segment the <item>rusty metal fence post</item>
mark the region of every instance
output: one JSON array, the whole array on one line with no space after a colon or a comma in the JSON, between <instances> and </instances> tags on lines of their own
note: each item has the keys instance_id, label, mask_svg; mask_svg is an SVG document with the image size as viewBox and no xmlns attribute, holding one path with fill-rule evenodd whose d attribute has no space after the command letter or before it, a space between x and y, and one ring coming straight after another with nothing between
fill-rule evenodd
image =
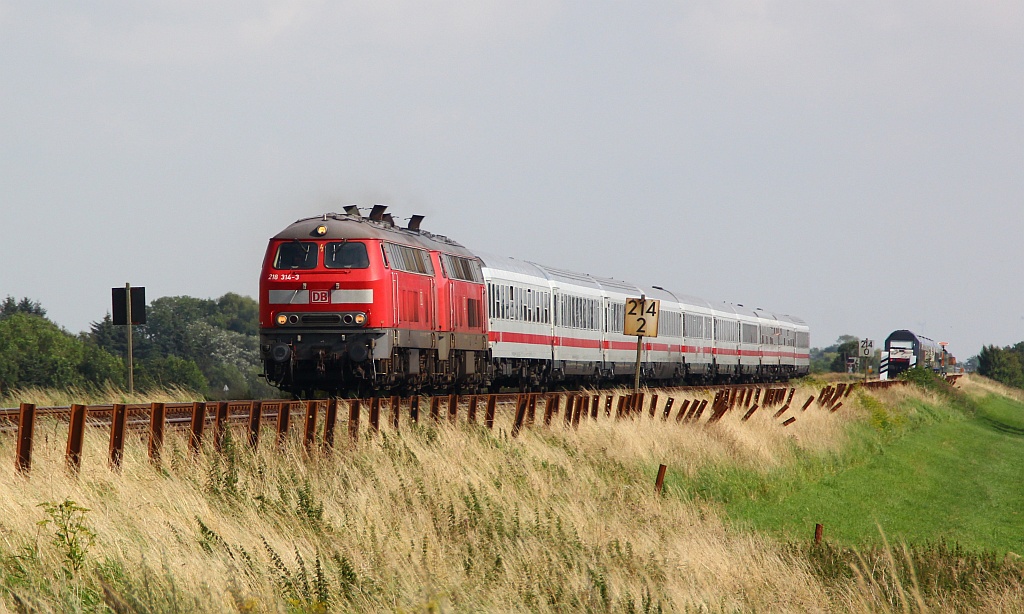
<instances>
[{"instance_id":1,"label":"rusty metal fence post","mask_svg":"<svg viewBox=\"0 0 1024 614\"><path fill-rule=\"evenodd\" d=\"M206 415L206 404L201 402L193 402L192 416L190 426L190 449L192 453L198 453L201 449L202 438L204 430Z\"/></svg>"},{"instance_id":2,"label":"rusty metal fence post","mask_svg":"<svg viewBox=\"0 0 1024 614\"><path fill-rule=\"evenodd\" d=\"M320 401L306 400L306 412L304 422L304 433L303 440L304 448L308 454L313 448L315 441L316 424L319 411Z\"/></svg>"},{"instance_id":3,"label":"rusty metal fence post","mask_svg":"<svg viewBox=\"0 0 1024 614\"><path fill-rule=\"evenodd\" d=\"M126 421L127 410L125 404L114 404L112 408L109 454L109 463L111 468L115 470L119 470L121 466L123 458L124 440L124 433Z\"/></svg>"},{"instance_id":4,"label":"rusty metal fence post","mask_svg":"<svg viewBox=\"0 0 1024 614\"><path fill-rule=\"evenodd\" d=\"M18 429L17 458L16 466L19 471L23 473L29 472L31 465L31 456L32 448L36 406L29 403L21 403L20 407Z\"/></svg>"},{"instance_id":5,"label":"rusty metal fence post","mask_svg":"<svg viewBox=\"0 0 1024 614\"><path fill-rule=\"evenodd\" d=\"M248 423L248 444L253 450L257 449L259 444L260 430L262 415L262 401L255 401L250 404L250 409Z\"/></svg>"},{"instance_id":6,"label":"rusty metal fence post","mask_svg":"<svg viewBox=\"0 0 1024 614\"><path fill-rule=\"evenodd\" d=\"M517 437L523 426L525 420L528 402L527 395L520 393L517 400L516 413L512 430L510 435L514 438Z\"/></svg>"},{"instance_id":7,"label":"rusty metal fence post","mask_svg":"<svg viewBox=\"0 0 1024 614\"><path fill-rule=\"evenodd\" d=\"M373 434L379 433L380 402L380 397L373 396L370 401L369 417L371 430Z\"/></svg>"},{"instance_id":8,"label":"rusty metal fence post","mask_svg":"<svg viewBox=\"0 0 1024 614\"><path fill-rule=\"evenodd\" d=\"M488 429L493 429L496 410L496 396L492 394L488 396L485 413L485 427Z\"/></svg>"},{"instance_id":9,"label":"rusty metal fence post","mask_svg":"<svg viewBox=\"0 0 1024 614\"><path fill-rule=\"evenodd\" d=\"M276 445L280 448L285 446L290 428L290 420L292 403L288 402L282 402L278 404L278 413L276 425Z\"/></svg>"},{"instance_id":10,"label":"rusty metal fence post","mask_svg":"<svg viewBox=\"0 0 1024 614\"><path fill-rule=\"evenodd\" d=\"M332 397L328 403L325 415L324 426L323 444L328 452L332 450L334 445L334 436L337 418L338 406L339 401L336 397Z\"/></svg>"},{"instance_id":11,"label":"rusty metal fence post","mask_svg":"<svg viewBox=\"0 0 1024 614\"><path fill-rule=\"evenodd\" d=\"M360 414L360 399L352 399L349 404L349 413L348 430L349 436L352 441L357 441L358 437Z\"/></svg>"},{"instance_id":12,"label":"rusty metal fence post","mask_svg":"<svg viewBox=\"0 0 1024 614\"><path fill-rule=\"evenodd\" d=\"M229 404L226 400L216 403L216 415L215 419L213 441L215 450L218 452L222 451L226 434L226 425L228 416Z\"/></svg>"},{"instance_id":13,"label":"rusty metal fence post","mask_svg":"<svg viewBox=\"0 0 1024 614\"><path fill-rule=\"evenodd\" d=\"M66 453L66 459L67 467L73 472L77 474L81 466L81 459L84 442L84 431L86 422L87 410L85 405L75 404L71 406L69 422L69 432Z\"/></svg>"},{"instance_id":14,"label":"rusty metal fence post","mask_svg":"<svg viewBox=\"0 0 1024 614\"><path fill-rule=\"evenodd\" d=\"M155 402L151 404L150 427L148 453L150 461L154 464L159 464L160 461L165 429L166 419L166 411L164 403Z\"/></svg>"},{"instance_id":15,"label":"rusty metal fence post","mask_svg":"<svg viewBox=\"0 0 1024 614\"><path fill-rule=\"evenodd\" d=\"M440 421L440 397L438 396L431 397L430 410L430 417L433 422L436 423Z\"/></svg>"},{"instance_id":16,"label":"rusty metal fence post","mask_svg":"<svg viewBox=\"0 0 1024 614\"><path fill-rule=\"evenodd\" d=\"M665 464L660 464L656 480L655 489L656 493L660 495L662 493L667 467Z\"/></svg>"},{"instance_id":17,"label":"rusty metal fence post","mask_svg":"<svg viewBox=\"0 0 1024 614\"><path fill-rule=\"evenodd\" d=\"M392 420L392 425L395 431L398 432L400 425L401 396L392 396L391 399L390 405Z\"/></svg>"},{"instance_id":18,"label":"rusty metal fence post","mask_svg":"<svg viewBox=\"0 0 1024 614\"><path fill-rule=\"evenodd\" d=\"M459 399L458 395L453 394L448 396L448 418L449 424L453 426L457 424L458 407Z\"/></svg>"}]
</instances>

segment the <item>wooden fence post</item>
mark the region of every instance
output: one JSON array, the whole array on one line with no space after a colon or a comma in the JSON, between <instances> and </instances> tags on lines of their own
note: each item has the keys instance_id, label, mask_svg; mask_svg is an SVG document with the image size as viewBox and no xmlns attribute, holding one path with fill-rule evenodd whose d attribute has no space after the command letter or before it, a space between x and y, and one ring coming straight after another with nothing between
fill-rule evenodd
<instances>
[{"instance_id":1,"label":"wooden fence post","mask_svg":"<svg viewBox=\"0 0 1024 614\"><path fill-rule=\"evenodd\" d=\"M662 493L665 476L667 468L666 464L660 464L655 486L656 493L660 495Z\"/></svg>"},{"instance_id":2,"label":"wooden fence post","mask_svg":"<svg viewBox=\"0 0 1024 614\"><path fill-rule=\"evenodd\" d=\"M148 453L150 461L154 464L159 464L164 437L166 418L166 412L164 403L155 402L151 404L150 427Z\"/></svg>"},{"instance_id":3,"label":"wooden fence post","mask_svg":"<svg viewBox=\"0 0 1024 614\"><path fill-rule=\"evenodd\" d=\"M86 422L87 410L85 405L73 404L71 408L69 423L69 431L66 455L66 462L69 469L73 472L77 474L81 466L81 459L84 441L84 430Z\"/></svg>"},{"instance_id":4,"label":"wooden fence post","mask_svg":"<svg viewBox=\"0 0 1024 614\"><path fill-rule=\"evenodd\" d=\"M31 465L31 456L32 448L36 405L28 403L21 403L20 408L18 430L17 457L17 468L20 472L25 473L29 472Z\"/></svg>"},{"instance_id":5,"label":"wooden fence post","mask_svg":"<svg viewBox=\"0 0 1024 614\"><path fill-rule=\"evenodd\" d=\"M124 433L127 412L125 404L114 404L112 408L111 419L111 428L109 452L109 464L112 469L119 470L123 461Z\"/></svg>"}]
</instances>

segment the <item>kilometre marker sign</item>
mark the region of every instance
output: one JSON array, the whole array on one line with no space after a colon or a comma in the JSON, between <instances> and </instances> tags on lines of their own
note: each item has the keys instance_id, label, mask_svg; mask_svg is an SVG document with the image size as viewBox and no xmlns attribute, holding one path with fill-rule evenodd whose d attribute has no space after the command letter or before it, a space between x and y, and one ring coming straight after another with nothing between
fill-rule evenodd
<instances>
[{"instance_id":1,"label":"kilometre marker sign","mask_svg":"<svg viewBox=\"0 0 1024 614\"><path fill-rule=\"evenodd\" d=\"M624 325L624 335L631 336L658 337L658 325L660 309L660 300L641 298L627 298Z\"/></svg>"}]
</instances>

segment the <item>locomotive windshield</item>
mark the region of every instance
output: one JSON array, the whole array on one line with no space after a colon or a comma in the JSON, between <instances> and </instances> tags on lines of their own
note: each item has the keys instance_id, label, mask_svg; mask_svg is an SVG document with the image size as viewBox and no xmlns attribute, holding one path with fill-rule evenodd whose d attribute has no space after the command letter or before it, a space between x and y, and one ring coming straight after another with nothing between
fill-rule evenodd
<instances>
[{"instance_id":1,"label":"locomotive windshield","mask_svg":"<svg viewBox=\"0 0 1024 614\"><path fill-rule=\"evenodd\" d=\"M293 241L280 244L274 261L273 268L280 270L307 269L312 269L317 266L318 254L318 245L314 242L307 242Z\"/></svg>"},{"instance_id":2,"label":"locomotive windshield","mask_svg":"<svg viewBox=\"0 0 1024 614\"><path fill-rule=\"evenodd\" d=\"M329 269L365 269L370 266L365 243L344 241L327 243L325 247L324 266Z\"/></svg>"}]
</instances>

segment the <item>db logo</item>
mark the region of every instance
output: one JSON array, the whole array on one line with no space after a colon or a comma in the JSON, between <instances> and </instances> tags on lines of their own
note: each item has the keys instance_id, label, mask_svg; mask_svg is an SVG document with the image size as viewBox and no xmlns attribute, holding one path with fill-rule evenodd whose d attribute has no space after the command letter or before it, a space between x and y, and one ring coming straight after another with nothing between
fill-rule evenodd
<instances>
[{"instance_id":1,"label":"db logo","mask_svg":"<svg viewBox=\"0 0 1024 614\"><path fill-rule=\"evenodd\" d=\"M310 290L310 297L311 303L330 303L330 295L328 290Z\"/></svg>"}]
</instances>

